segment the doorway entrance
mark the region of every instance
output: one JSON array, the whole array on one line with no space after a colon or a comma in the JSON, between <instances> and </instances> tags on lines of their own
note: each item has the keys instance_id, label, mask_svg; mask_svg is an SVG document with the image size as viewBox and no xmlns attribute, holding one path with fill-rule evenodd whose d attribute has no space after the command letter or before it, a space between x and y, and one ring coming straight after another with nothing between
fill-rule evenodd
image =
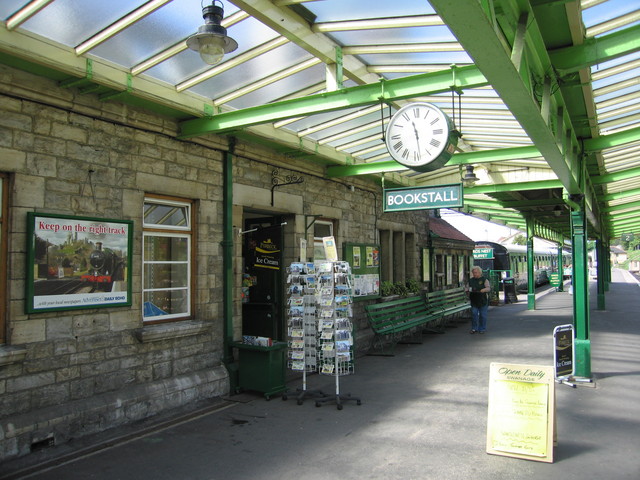
<instances>
[{"instance_id":1,"label":"doorway entrance","mask_svg":"<svg viewBox=\"0 0 640 480\"><path fill-rule=\"evenodd\" d=\"M283 293L283 251L284 243L283 220L281 216L264 216L245 212L243 243L242 321L242 335L269 337L275 341L285 340Z\"/></svg>"}]
</instances>

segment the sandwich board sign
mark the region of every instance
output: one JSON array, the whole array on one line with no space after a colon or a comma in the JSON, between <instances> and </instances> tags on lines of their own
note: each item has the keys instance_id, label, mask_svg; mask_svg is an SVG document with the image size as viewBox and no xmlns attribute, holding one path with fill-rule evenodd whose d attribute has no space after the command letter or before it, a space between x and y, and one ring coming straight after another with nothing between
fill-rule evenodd
<instances>
[{"instance_id":1,"label":"sandwich board sign","mask_svg":"<svg viewBox=\"0 0 640 480\"><path fill-rule=\"evenodd\" d=\"M543 462L552 463L555 434L555 380L553 367L547 366L492 363L490 367L490 377L486 449L487 453Z\"/></svg>"},{"instance_id":2,"label":"sandwich board sign","mask_svg":"<svg viewBox=\"0 0 640 480\"><path fill-rule=\"evenodd\" d=\"M553 332L554 344L554 356L555 376L556 380L560 380L567 379L574 375L575 358L574 341L574 329L571 323L566 325L560 325L555 327Z\"/></svg>"}]
</instances>

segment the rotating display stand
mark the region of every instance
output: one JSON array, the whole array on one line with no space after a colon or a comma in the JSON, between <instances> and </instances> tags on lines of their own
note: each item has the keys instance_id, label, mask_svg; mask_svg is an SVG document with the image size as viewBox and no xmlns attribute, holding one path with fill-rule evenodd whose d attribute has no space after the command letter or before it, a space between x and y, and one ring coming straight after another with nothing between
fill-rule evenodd
<instances>
[{"instance_id":1,"label":"rotating display stand","mask_svg":"<svg viewBox=\"0 0 640 480\"><path fill-rule=\"evenodd\" d=\"M344 401L356 401L359 406L362 400L349 394L344 395L340 393L339 377L354 373L353 330L351 321L352 313L352 276L348 262L333 262L326 261L313 263L293 263L289 268L289 316L288 323L289 344L288 365L291 370L303 372L303 386L297 398L299 405L306 398L314 398L316 406L320 407L323 403L334 402L341 411ZM306 376L307 372L317 372L323 375L332 375L335 379L335 395L329 395L317 390L306 390Z\"/></svg>"}]
</instances>

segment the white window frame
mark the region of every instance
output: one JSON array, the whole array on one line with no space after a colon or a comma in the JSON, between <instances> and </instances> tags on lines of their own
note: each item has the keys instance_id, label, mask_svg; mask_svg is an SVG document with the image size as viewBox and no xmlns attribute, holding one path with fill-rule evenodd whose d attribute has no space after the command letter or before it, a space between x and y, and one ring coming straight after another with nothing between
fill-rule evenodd
<instances>
[{"instance_id":1,"label":"white window frame","mask_svg":"<svg viewBox=\"0 0 640 480\"><path fill-rule=\"evenodd\" d=\"M144 323L152 323L191 318L192 314L192 303L193 281L192 277L193 261L193 242L194 232L192 223L193 207L193 202L166 198L162 197L146 196L143 203L143 228L142 251L142 299L141 304ZM150 261L145 258L145 242L148 237L179 238L187 238L187 260L167 261ZM145 288L146 283L145 278L146 265L161 264L187 265L187 273L186 286L154 288ZM187 304L185 312L148 316L144 317L144 308L146 293L157 291L175 292L180 290L185 292ZM146 223L144 216L144 209L146 205L151 203L166 206L174 206L186 209L186 217L189 225L179 226Z\"/></svg>"}]
</instances>

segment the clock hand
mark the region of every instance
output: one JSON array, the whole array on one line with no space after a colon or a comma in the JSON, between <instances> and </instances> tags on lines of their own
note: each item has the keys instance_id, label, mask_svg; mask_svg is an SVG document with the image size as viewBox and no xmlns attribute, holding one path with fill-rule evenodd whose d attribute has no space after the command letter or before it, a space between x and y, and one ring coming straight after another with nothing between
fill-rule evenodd
<instances>
[{"instance_id":1,"label":"clock hand","mask_svg":"<svg viewBox=\"0 0 640 480\"><path fill-rule=\"evenodd\" d=\"M414 132L416 139L416 143L418 159L420 156L420 150L421 152L420 146L420 142L418 130L416 127L414 122L412 122L412 124Z\"/></svg>"}]
</instances>

